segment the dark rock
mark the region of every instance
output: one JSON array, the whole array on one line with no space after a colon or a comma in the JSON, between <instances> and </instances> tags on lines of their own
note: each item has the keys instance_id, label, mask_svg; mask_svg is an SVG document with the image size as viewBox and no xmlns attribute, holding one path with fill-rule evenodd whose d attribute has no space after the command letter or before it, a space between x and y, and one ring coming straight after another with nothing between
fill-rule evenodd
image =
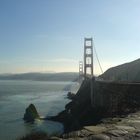
<instances>
[{"instance_id":1,"label":"dark rock","mask_svg":"<svg viewBox=\"0 0 140 140\"><path fill-rule=\"evenodd\" d=\"M87 140L110 140L110 137L104 134L99 134L97 135L93 135L87 138Z\"/></svg>"},{"instance_id":2,"label":"dark rock","mask_svg":"<svg viewBox=\"0 0 140 140\"><path fill-rule=\"evenodd\" d=\"M128 134L128 131L124 130L119 129L121 130L118 129L114 129L116 130L111 130L108 132L106 132L106 134L111 135L116 137L120 137L125 135Z\"/></svg>"},{"instance_id":3,"label":"dark rock","mask_svg":"<svg viewBox=\"0 0 140 140\"><path fill-rule=\"evenodd\" d=\"M34 105L35 104L30 104L28 108L27 106L24 116L24 118L23 119L28 122L32 122L36 119L39 119L40 118L38 113Z\"/></svg>"},{"instance_id":4,"label":"dark rock","mask_svg":"<svg viewBox=\"0 0 140 140\"><path fill-rule=\"evenodd\" d=\"M60 140L62 139L54 136L50 138L48 139L50 140ZM47 139L46 138L46 140L47 140Z\"/></svg>"},{"instance_id":5,"label":"dark rock","mask_svg":"<svg viewBox=\"0 0 140 140\"><path fill-rule=\"evenodd\" d=\"M64 124L65 132L69 132L72 131L77 130L83 126L91 124L96 124L99 120L100 122L102 110L101 108L96 108L96 110L95 110L91 107L90 92L90 81L91 80L87 79L82 84L76 95L75 95L73 100L65 106L65 110L59 113L57 116L49 118L50 120L62 122Z\"/></svg>"},{"instance_id":6,"label":"dark rock","mask_svg":"<svg viewBox=\"0 0 140 140\"><path fill-rule=\"evenodd\" d=\"M47 134L43 132L33 132L31 133L30 133L18 139L18 138L15 140L48 140L49 138Z\"/></svg>"},{"instance_id":7,"label":"dark rock","mask_svg":"<svg viewBox=\"0 0 140 140\"><path fill-rule=\"evenodd\" d=\"M73 100L75 96L75 94L71 92L67 92L69 93L67 95L69 99Z\"/></svg>"},{"instance_id":8,"label":"dark rock","mask_svg":"<svg viewBox=\"0 0 140 140\"><path fill-rule=\"evenodd\" d=\"M65 106L65 110L61 112L56 116L49 119L51 119L57 121L59 121L63 123L65 128L65 132L68 132L73 131L88 125L95 125L99 123L103 118L114 117L119 116L126 115L135 111L139 109L140 107L140 95L139 97L140 89L140 84L130 83L121 83L113 82L99 81L95 81L93 77L92 81L93 83L93 102L91 99L91 79L85 79L77 93L75 94L74 99ZM112 120L111 123L115 123L116 120ZM71 93L68 94L71 95Z\"/></svg>"},{"instance_id":9,"label":"dark rock","mask_svg":"<svg viewBox=\"0 0 140 140\"><path fill-rule=\"evenodd\" d=\"M135 136L140 138L140 132L136 132Z\"/></svg>"}]
</instances>

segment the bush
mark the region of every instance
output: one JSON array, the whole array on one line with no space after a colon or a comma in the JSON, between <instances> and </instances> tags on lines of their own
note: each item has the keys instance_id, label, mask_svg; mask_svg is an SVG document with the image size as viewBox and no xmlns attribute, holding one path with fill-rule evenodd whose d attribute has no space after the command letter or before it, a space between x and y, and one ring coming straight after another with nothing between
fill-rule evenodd
<instances>
[{"instance_id":1,"label":"bush","mask_svg":"<svg viewBox=\"0 0 140 140\"><path fill-rule=\"evenodd\" d=\"M49 139L47 134L43 132L37 132L35 133L36 132L28 134L27 135L22 137L23 138L16 139L19 140L48 140Z\"/></svg>"}]
</instances>

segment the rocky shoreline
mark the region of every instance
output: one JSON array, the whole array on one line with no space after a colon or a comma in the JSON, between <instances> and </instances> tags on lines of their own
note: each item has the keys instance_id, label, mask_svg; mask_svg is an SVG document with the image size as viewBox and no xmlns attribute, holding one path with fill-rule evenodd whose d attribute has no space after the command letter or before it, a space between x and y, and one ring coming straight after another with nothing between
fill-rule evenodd
<instances>
[{"instance_id":1,"label":"rocky shoreline","mask_svg":"<svg viewBox=\"0 0 140 140\"><path fill-rule=\"evenodd\" d=\"M140 113L138 110L138 112L130 114L123 118L115 117L117 118L109 118L101 120L101 123L96 125L86 126L85 126L80 130L64 134L62 136L60 139L69 139L86 140L139 140L140 138Z\"/></svg>"},{"instance_id":2,"label":"rocky shoreline","mask_svg":"<svg viewBox=\"0 0 140 140\"><path fill-rule=\"evenodd\" d=\"M21 138L20 140L59 140L140 140L140 111L136 111L138 112L132 113L124 117L118 117L102 119L99 124L95 125L84 126L80 129L76 131L72 131L68 133L64 133L63 135L59 136L56 135L48 137L47 134L43 133L37 134L38 133L28 135L28 136Z\"/></svg>"},{"instance_id":3,"label":"rocky shoreline","mask_svg":"<svg viewBox=\"0 0 140 140\"><path fill-rule=\"evenodd\" d=\"M94 91L97 95L93 97L96 99L96 104L92 107L91 100L91 96L90 92L91 88L90 86L91 82L89 78L82 83L82 84L76 95L72 95L72 101L65 106L65 110L61 112L56 116L48 117L44 119L60 122L64 124L64 134L59 137L52 137L48 139L57 139L61 140L66 139L91 140L136 140L140 139L140 99L139 95L140 91L140 86L137 84L111 83L95 82L94 78L92 80ZM108 88L110 90L105 90ZM71 96L69 92L68 96L69 95Z\"/></svg>"},{"instance_id":4,"label":"rocky shoreline","mask_svg":"<svg viewBox=\"0 0 140 140\"><path fill-rule=\"evenodd\" d=\"M80 129L84 126L91 125L96 125L100 123L102 119L107 118L119 116L126 116L127 114L135 112L140 109L140 99L139 95L140 91L140 86L131 84L130 85L119 83L109 83L95 82L94 78L93 80L93 87L96 94L94 97L96 99L95 102L97 102L93 107L91 104L91 99L90 88L91 90L90 83L90 79L86 79L82 84L80 88L76 94L73 98L72 101L65 106L65 110L61 112L56 116L49 118L48 119L61 122L64 124L65 129L65 133ZM106 90L107 87L110 90Z\"/></svg>"}]
</instances>

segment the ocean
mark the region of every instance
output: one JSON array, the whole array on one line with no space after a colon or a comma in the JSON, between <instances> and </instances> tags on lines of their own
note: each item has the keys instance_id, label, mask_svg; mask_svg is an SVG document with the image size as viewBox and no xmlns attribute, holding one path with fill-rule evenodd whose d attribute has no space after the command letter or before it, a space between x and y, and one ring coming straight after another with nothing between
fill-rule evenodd
<instances>
[{"instance_id":1,"label":"ocean","mask_svg":"<svg viewBox=\"0 0 140 140\"><path fill-rule=\"evenodd\" d=\"M79 84L75 82L58 82L60 81L54 82L39 81L19 80L0 80L0 139L3 140L15 140L15 139L23 136L31 132L38 131L43 131L49 133L47 134L51 134L55 133L59 134L63 132L63 126L61 123L57 122L38 120L36 120L34 124L29 123L25 123L23 120L23 115L24 117L25 110L29 105L29 104L33 103L37 109L37 110L42 117L51 116L57 115L60 111L64 110L65 106L70 100L66 98L67 96L68 91L76 92L79 87Z\"/></svg>"}]
</instances>

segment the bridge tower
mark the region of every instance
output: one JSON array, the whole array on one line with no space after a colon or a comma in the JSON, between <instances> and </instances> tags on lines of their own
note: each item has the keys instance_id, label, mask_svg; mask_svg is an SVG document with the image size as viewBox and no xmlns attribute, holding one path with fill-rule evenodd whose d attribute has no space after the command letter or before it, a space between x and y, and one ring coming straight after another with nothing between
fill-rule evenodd
<instances>
[{"instance_id":1,"label":"bridge tower","mask_svg":"<svg viewBox=\"0 0 140 140\"><path fill-rule=\"evenodd\" d=\"M79 83L81 83L83 79L83 62L81 61L79 61Z\"/></svg>"},{"instance_id":2,"label":"bridge tower","mask_svg":"<svg viewBox=\"0 0 140 140\"><path fill-rule=\"evenodd\" d=\"M84 76L86 80L86 77L92 77L93 75L93 42L92 38L85 38L84 41Z\"/></svg>"}]
</instances>

